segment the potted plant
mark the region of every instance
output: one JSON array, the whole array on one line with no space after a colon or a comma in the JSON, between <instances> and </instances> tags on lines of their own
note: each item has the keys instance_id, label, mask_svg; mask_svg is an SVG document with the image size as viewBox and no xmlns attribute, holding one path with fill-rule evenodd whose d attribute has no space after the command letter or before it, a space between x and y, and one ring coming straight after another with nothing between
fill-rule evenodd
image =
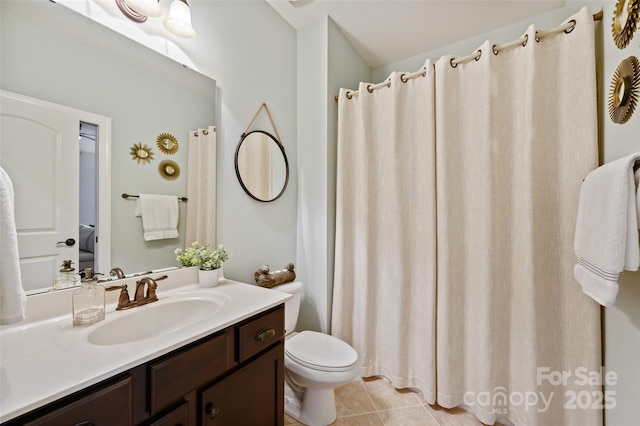
<instances>
[{"instance_id":1,"label":"potted plant","mask_svg":"<svg viewBox=\"0 0 640 426\"><path fill-rule=\"evenodd\" d=\"M209 245L200 245L197 241L185 249L177 248L175 251L177 261L184 267L198 267L199 271L199 281L201 287L212 287L218 284L219 277L219 271L225 261L228 260L231 254L221 245L217 246L215 250L211 250Z\"/></svg>"}]
</instances>

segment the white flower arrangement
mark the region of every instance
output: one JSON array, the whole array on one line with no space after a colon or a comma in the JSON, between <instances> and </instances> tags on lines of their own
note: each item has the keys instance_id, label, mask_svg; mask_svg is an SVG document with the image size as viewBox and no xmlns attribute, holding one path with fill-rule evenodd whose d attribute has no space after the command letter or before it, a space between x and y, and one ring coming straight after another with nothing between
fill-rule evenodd
<instances>
[{"instance_id":1,"label":"white flower arrangement","mask_svg":"<svg viewBox=\"0 0 640 426\"><path fill-rule=\"evenodd\" d=\"M175 249L176 259L181 265L185 267L197 266L201 270L210 270L219 269L225 261L229 259L231 253L224 249L223 245L220 245L212 252L209 245L201 246L197 241L185 249L179 248Z\"/></svg>"}]
</instances>

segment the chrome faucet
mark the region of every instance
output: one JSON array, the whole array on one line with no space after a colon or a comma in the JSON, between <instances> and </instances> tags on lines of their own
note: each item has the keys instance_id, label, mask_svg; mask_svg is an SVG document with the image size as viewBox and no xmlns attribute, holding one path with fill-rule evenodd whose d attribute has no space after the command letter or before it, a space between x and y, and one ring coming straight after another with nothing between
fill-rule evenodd
<instances>
[{"instance_id":1,"label":"chrome faucet","mask_svg":"<svg viewBox=\"0 0 640 426\"><path fill-rule=\"evenodd\" d=\"M110 272L110 276L114 276L118 278L116 279L120 279L125 278L125 275L121 268L117 267L113 267Z\"/></svg>"}]
</instances>

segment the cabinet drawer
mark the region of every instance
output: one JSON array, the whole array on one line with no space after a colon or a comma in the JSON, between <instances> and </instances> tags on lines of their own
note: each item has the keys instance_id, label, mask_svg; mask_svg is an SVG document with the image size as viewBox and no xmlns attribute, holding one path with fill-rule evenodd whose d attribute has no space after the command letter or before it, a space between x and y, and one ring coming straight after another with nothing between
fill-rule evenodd
<instances>
[{"instance_id":1,"label":"cabinet drawer","mask_svg":"<svg viewBox=\"0 0 640 426\"><path fill-rule=\"evenodd\" d=\"M88 392L85 396L33 421L25 424L30 426L41 425L57 426L62 425L112 425L132 425L131 415L132 409L131 405L132 385L130 376L95 391Z\"/></svg>"},{"instance_id":2,"label":"cabinet drawer","mask_svg":"<svg viewBox=\"0 0 640 426\"><path fill-rule=\"evenodd\" d=\"M226 331L214 337L158 362L150 364L149 369L150 391L150 413L154 415L171 404L181 400L185 394L210 382L230 369L228 351L232 348L231 333Z\"/></svg>"},{"instance_id":3,"label":"cabinet drawer","mask_svg":"<svg viewBox=\"0 0 640 426\"><path fill-rule=\"evenodd\" d=\"M238 362L242 362L261 351L280 339L284 336L284 306L282 305L275 309L238 327Z\"/></svg>"}]
</instances>

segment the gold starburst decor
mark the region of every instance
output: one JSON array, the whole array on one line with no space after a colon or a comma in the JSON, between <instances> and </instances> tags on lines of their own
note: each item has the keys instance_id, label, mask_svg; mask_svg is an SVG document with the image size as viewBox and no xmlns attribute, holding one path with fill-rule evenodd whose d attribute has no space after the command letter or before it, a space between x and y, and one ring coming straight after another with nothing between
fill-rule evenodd
<instances>
[{"instance_id":1,"label":"gold starburst decor","mask_svg":"<svg viewBox=\"0 0 640 426\"><path fill-rule=\"evenodd\" d=\"M179 144L176 138L172 135L168 133L162 133L156 138L156 143L159 149L164 153L168 155L175 154L178 150Z\"/></svg>"},{"instance_id":2,"label":"gold starburst decor","mask_svg":"<svg viewBox=\"0 0 640 426\"><path fill-rule=\"evenodd\" d=\"M170 180L174 180L178 178L180 174L180 169L179 165L175 162L171 160L165 160L160 163L158 167L159 173L164 179Z\"/></svg>"},{"instance_id":3,"label":"gold starburst decor","mask_svg":"<svg viewBox=\"0 0 640 426\"><path fill-rule=\"evenodd\" d=\"M640 19L640 0L618 0L615 7L612 25L612 34L614 42L619 49L625 48L629 43L633 37L637 23Z\"/></svg>"},{"instance_id":4,"label":"gold starburst decor","mask_svg":"<svg viewBox=\"0 0 640 426\"><path fill-rule=\"evenodd\" d=\"M145 144L139 143L133 145L130 149L130 154L133 160L143 164L148 163L153 159L153 153L151 149Z\"/></svg>"},{"instance_id":5,"label":"gold starburst decor","mask_svg":"<svg viewBox=\"0 0 640 426\"><path fill-rule=\"evenodd\" d=\"M640 94L640 61L634 56L630 56L622 61L618 66L614 73L610 87L608 103L611 120L616 123L622 124L627 122L632 115L638 102Z\"/></svg>"}]
</instances>

